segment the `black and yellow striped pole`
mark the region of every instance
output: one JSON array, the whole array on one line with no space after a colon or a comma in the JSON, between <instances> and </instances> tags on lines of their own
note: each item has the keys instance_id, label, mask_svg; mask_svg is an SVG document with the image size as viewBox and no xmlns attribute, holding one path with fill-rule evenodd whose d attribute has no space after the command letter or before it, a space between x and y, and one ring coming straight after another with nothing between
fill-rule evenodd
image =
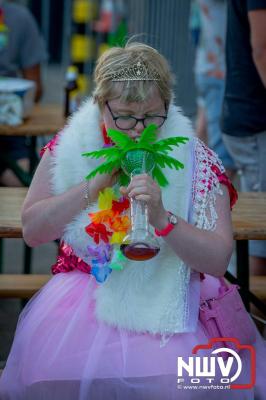
<instances>
[{"instance_id":1,"label":"black and yellow striped pole","mask_svg":"<svg viewBox=\"0 0 266 400\"><path fill-rule=\"evenodd\" d=\"M73 0L72 13L72 33L70 41L70 55L71 63L78 69L78 75L77 82L81 96L86 95L91 89L91 77L96 57L96 42L93 33L92 25L98 15L98 0Z\"/></svg>"},{"instance_id":2,"label":"black and yellow striped pole","mask_svg":"<svg viewBox=\"0 0 266 400\"><path fill-rule=\"evenodd\" d=\"M92 76L96 59L107 49L115 45L124 42L126 34L126 23L123 9L124 0L73 0L72 7L72 24L70 44L70 56L71 62L77 69L78 73L78 77L77 81L79 90L82 97L90 92L92 88Z\"/></svg>"}]
</instances>

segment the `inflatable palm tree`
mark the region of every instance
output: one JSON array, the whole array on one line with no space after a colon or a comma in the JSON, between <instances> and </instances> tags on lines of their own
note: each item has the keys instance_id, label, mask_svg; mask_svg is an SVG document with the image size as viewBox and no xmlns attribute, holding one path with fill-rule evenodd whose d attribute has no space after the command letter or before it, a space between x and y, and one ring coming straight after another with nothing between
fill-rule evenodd
<instances>
[{"instance_id":1,"label":"inflatable palm tree","mask_svg":"<svg viewBox=\"0 0 266 400\"><path fill-rule=\"evenodd\" d=\"M131 138L125 133L109 128L107 133L113 142L113 146L90 152L83 153L82 155L87 157L96 158L94 159L104 158L106 161L89 173L86 179L90 179L94 177L98 174L102 174L107 173L111 174L114 169L120 169L127 153L138 150L143 150L150 153L154 164L152 168L152 175L161 187L167 186L168 182L161 169L166 167L177 169L175 170L183 169L184 165L179 161L168 155L168 152L173 150L173 146L177 147L181 144L185 144L189 139L186 137L172 137L156 141L157 126L153 124L145 128L137 141ZM120 185L127 185L129 181L129 177L121 170L120 179Z\"/></svg>"}]
</instances>

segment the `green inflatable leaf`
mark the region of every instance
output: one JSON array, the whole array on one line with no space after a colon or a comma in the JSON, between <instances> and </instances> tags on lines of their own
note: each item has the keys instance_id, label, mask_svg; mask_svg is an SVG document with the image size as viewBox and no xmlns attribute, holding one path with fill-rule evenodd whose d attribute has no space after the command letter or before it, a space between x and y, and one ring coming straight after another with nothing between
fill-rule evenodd
<instances>
[{"instance_id":1,"label":"green inflatable leaf","mask_svg":"<svg viewBox=\"0 0 266 400\"><path fill-rule=\"evenodd\" d=\"M92 171L91 171L89 175L86 176L87 181L88 180L94 177L99 173L100 174L111 174L114 169L120 167L120 162L117 160L113 161L106 162L101 165L97 167Z\"/></svg>"},{"instance_id":2,"label":"green inflatable leaf","mask_svg":"<svg viewBox=\"0 0 266 400\"><path fill-rule=\"evenodd\" d=\"M155 143L154 143L153 147L154 151L166 152L171 151L173 150L172 146L179 147L180 144L185 144L188 140L188 138L184 137L170 137L172 138L163 139Z\"/></svg>"},{"instance_id":3,"label":"green inflatable leaf","mask_svg":"<svg viewBox=\"0 0 266 400\"><path fill-rule=\"evenodd\" d=\"M138 143L139 145L139 147L144 145L150 147L151 144L155 142L156 139L157 127L155 124L152 124L145 128L140 138Z\"/></svg>"},{"instance_id":4,"label":"green inflatable leaf","mask_svg":"<svg viewBox=\"0 0 266 400\"><path fill-rule=\"evenodd\" d=\"M177 170L182 169L184 168L184 164L177 160L165 154L157 154L159 153L155 154L155 160L157 163L161 168L165 168L167 166L172 169L174 168Z\"/></svg>"},{"instance_id":5,"label":"green inflatable leaf","mask_svg":"<svg viewBox=\"0 0 266 400\"><path fill-rule=\"evenodd\" d=\"M173 147L178 147L182 144L185 144L189 139L186 137L172 137L160 140L155 142L158 129L156 125L152 124L143 130L139 140L136 141L132 139L125 133L112 129L108 129L107 134L110 137L114 144L113 146L90 152L83 152L83 156L97 159L104 158L106 161L89 173L86 179L90 179L94 177L98 174L102 174L106 173L111 174L114 169L120 169L122 160L127 152L138 149L143 149L149 151L154 155L155 163L152 174L160 186L166 186L168 182L161 169L166 167L178 170L184 168L184 165L176 159L168 155L168 152L173 150ZM122 170L119 177L119 184L126 186L129 182L129 178Z\"/></svg>"},{"instance_id":6,"label":"green inflatable leaf","mask_svg":"<svg viewBox=\"0 0 266 400\"><path fill-rule=\"evenodd\" d=\"M153 176L156 180L159 185L159 186L164 187L169 183L165 176L162 172L161 168L157 165L156 165L153 170L153 173L152 171Z\"/></svg>"},{"instance_id":7,"label":"green inflatable leaf","mask_svg":"<svg viewBox=\"0 0 266 400\"><path fill-rule=\"evenodd\" d=\"M99 150L90 152L82 153L82 156L94 158L98 159L104 157L102 158L106 158L108 160L112 159L119 158L120 152L119 150L113 147L108 147L110 148L106 148Z\"/></svg>"},{"instance_id":8,"label":"green inflatable leaf","mask_svg":"<svg viewBox=\"0 0 266 400\"><path fill-rule=\"evenodd\" d=\"M134 145L135 143L127 134L113 129L108 129L107 134L115 144L117 147L123 150L125 147L131 144Z\"/></svg>"}]
</instances>

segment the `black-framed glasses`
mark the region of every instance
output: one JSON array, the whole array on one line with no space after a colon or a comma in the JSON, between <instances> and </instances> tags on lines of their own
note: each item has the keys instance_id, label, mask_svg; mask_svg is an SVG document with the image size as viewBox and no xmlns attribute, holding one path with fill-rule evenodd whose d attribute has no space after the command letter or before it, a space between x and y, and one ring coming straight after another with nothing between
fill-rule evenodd
<instances>
[{"instance_id":1,"label":"black-framed glasses","mask_svg":"<svg viewBox=\"0 0 266 400\"><path fill-rule=\"evenodd\" d=\"M106 101L106 104L114 121L117 128L125 130L133 129L137 124L140 120L141 121L145 129L148 125L152 124L156 124L157 127L161 127L167 118L167 115L161 116L163 115L153 115L147 116L143 118L137 118L130 115L126 116L115 116L112 111L109 105L108 101ZM167 113L166 103L165 105L165 110Z\"/></svg>"}]
</instances>

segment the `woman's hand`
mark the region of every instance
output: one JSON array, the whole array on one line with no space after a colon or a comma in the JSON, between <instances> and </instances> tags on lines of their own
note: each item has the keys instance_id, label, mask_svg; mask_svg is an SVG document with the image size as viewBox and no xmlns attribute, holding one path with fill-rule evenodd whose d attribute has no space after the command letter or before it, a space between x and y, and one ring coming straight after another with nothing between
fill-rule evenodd
<instances>
[{"instance_id":1,"label":"woman's hand","mask_svg":"<svg viewBox=\"0 0 266 400\"><path fill-rule=\"evenodd\" d=\"M148 208L149 221L155 228L162 229L166 226L168 222L167 217L167 213L163 205L161 193L161 190L157 183L147 174L141 174L133 177L130 183L127 188L123 187L120 188L121 193L130 198L134 198L143 201L147 204Z\"/></svg>"},{"instance_id":2,"label":"woman's hand","mask_svg":"<svg viewBox=\"0 0 266 400\"><path fill-rule=\"evenodd\" d=\"M94 178L90 179L89 184L89 188L90 196L91 200L96 201L98 197L99 192L104 189L104 188L113 186L116 182L119 174L119 171L116 170L111 173L113 174L97 174Z\"/></svg>"}]
</instances>

